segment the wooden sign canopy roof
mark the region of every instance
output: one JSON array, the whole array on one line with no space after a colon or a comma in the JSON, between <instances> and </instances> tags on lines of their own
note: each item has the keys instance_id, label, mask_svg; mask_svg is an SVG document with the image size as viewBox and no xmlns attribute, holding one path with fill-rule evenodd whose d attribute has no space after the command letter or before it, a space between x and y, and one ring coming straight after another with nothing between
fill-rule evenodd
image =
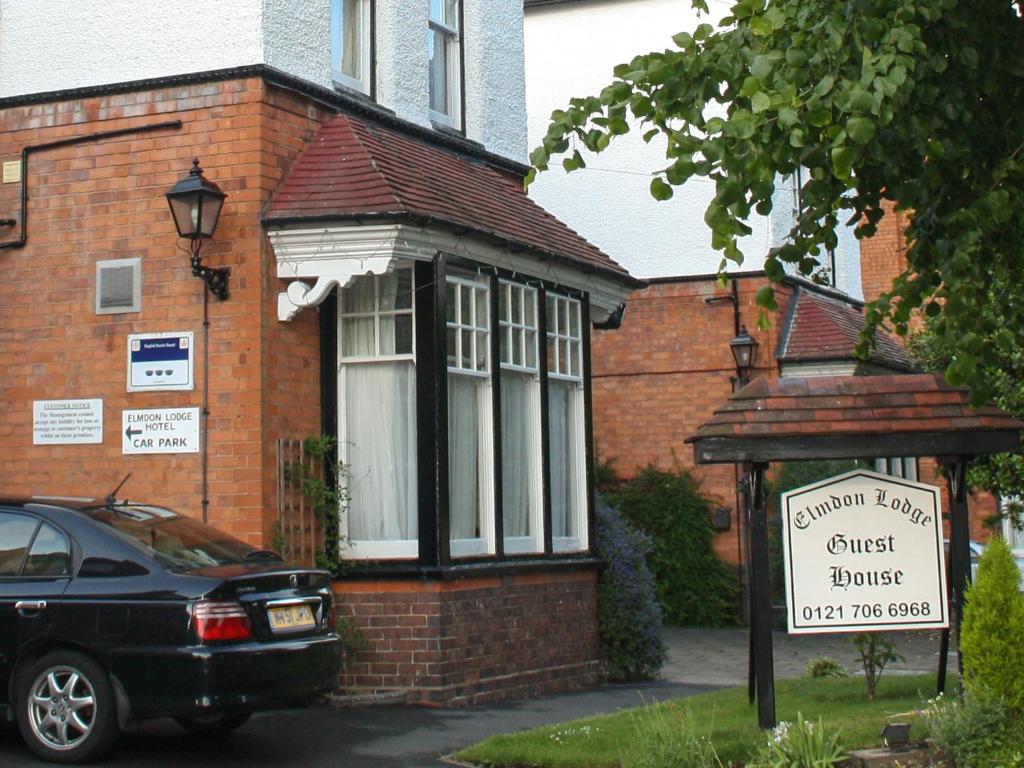
<instances>
[{"instance_id":1,"label":"wooden sign canopy roof","mask_svg":"<svg viewBox=\"0 0 1024 768\"><path fill-rule=\"evenodd\" d=\"M907 456L970 456L1019 450L1023 423L993 405L971 408L966 389L949 386L941 374L916 375L758 378L736 392L686 442L693 443L697 464Z\"/></svg>"}]
</instances>

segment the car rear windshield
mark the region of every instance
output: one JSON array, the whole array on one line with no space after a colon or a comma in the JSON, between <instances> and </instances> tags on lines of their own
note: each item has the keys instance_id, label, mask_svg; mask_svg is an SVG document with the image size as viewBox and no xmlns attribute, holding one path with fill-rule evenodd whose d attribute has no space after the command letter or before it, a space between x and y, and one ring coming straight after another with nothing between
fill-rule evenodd
<instances>
[{"instance_id":1,"label":"car rear windshield","mask_svg":"<svg viewBox=\"0 0 1024 768\"><path fill-rule=\"evenodd\" d=\"M210 526L164 508L146 505L117 504L88 510L88 514L95 520L113 528L167 568L174 570L188 570L210 566L234 564L251 560L253 554L260 551Z\"/></svg>"}]
</instances>

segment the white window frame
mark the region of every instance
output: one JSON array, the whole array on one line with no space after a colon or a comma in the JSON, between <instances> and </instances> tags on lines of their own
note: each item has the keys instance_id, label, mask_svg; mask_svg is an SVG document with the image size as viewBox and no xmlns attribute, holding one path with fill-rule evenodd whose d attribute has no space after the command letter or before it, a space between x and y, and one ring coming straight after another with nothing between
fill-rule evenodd
<instances>
[{"instance_id":1,"label":"white window frame","mask_svg":"<svg viewBox=\"0 0 1024 768\"><path fill-rule=\"evenodd\" d=\"M372 91L371 85L372 51L373 45L371 0L331 0L331 48L332 78L335 83L370 96ZM354 3L357 9L358 28L355 32L357 39L357 77L343 73L342 59L344 54L343 47L343 6L346 2Z\"/></svg>"},{"instance_id":2,"label":"white window frame","mask_svg":"<svg viewBox=\"0 0 1024 768\"><path fill-rule=\"evenodd\" d=\"M555 312L546 312L545 347L544 353L548 356L548 379L573 382L575 386L576 410L578 417L576 421L576 436L579 447L572 468L579 505L575 512L577 536L552 537L552 546L554 552L585 551L588 547L588 505L585 438L586 434L582 360L583 345L582 332L582 303L577 299L548 291L546 302L554 302ZM570 318L570 326L562 329L560 321L560 308L563 304L567 306L567 314L571 313L576 319L576 335L572 334ZM554 355L548 354L548 347L554 340ZM550 451L550 442L544 449Z\"/></svg>"},{"instance_id":3,"label":"white window frame","mask_svg":"<svg viewBox=\"0 0 1024 768\"><path fill-rule=\"evenodd\" d=\"M462 130L461 89L461 66L463 42L460 28L462 7L462 0L455 0L454 19L437 18L428 10L428 40L432 39L435 32L441 33L451 44L444 47L450 54L445 57L445 67L447 102L447 113L439 112L430 107L429 114L432 121L457 130ZM439 0L443 15L446 0Z\"/></svg>"},{"instance_id":4,"label":"white window frame","mask_svg":"<svg viewBox=\"0 0 1024 768\"><path fill-rule=\"evenodd\" d=\"M1024 531L1018 530L1014 530L1012 520L1008 517L1003 517L1002 524L1003 534L1004 538L1010 546L1011 550L1016 557L1024 557ZM1018 497L1012 496L998 499L999 506L998 508L1001 514L1008 503L1021 503L1022 500Z\"/></svg>"},{"instance_id":5,"label":"white window frame","mask_svg":"<svg viewBox=\"0 0 1024 768\"><path fill-rule=\"evenodd\" d=\"M455 330L456 348L455 365L447 365L447 374L473 377L483 381L484 391L481 395L478 418L491 425L488 432L493 436L495 427L493 418L492 395L490 327L490 304L492 300L489 282L480 278L446 275L446 283L457 287L455 305L452 312L454 320L449 320L446 313L446 346L443 352L447 364L447 334ZM452 558L495 554L494 462L493 439L478 445L478 470L481 481L481 506L478 511L479 538L449 539L450 553ZM469 288L472 301L469 325L461 320L462 287ZM463 366L462 345L463 331L470 331L472 343L469 367ZM477 298L481 291L487 304L485 308L486 327L478 324ZM478 364L478 347L480 334L484 333L485 355L482 368ZM449 474L451 471L451 450L449 446ZM449 504L449 521L452 512Z\"/></svg>"},{"instance_id":6,"label":"white window frame","mask_svg":"<svg viewBox=\"0 0 1024 768\"><path fill-rule=\"evenodd\" d=\"M374 309L370 312L358 312L346 313L342 311L341 298L339 294L337 331L338 371L337 381L338 403L337 413L338 425L338 448L339 460L346 466L350 466L350 453L351 443L347 440L348 432L347 417L345 405L347 401L345 367L349 365L363 365L384 362L408 361L415 367L415 351L416 347L415 326L416 298L415 271L411 266L402 265L394 270L408 269L411 277L412 293L411 307L406 309L381 311L379 283L383 275L367 275L359 279L372 279L374 283ZM341 554L346 559L415 559L419 557L419 547L418 534L416 539L383 541L354 541L348 538L348 510L341 510L339 514L339 533L342 541ZM410 314L413 318L412 353L380 354L380 317ZM374 355L345 357L342 353L344 342L344 318L365 318L370 316L374 317Z\"/></svg>"},{"instance_id":7,"label":"white window frame","mask_svg":"<svg viewBox=\"0 0 1024 768\"><path fill-rule=\"evenodd\" d=\"M528 413L527 417L536 421L533 441L528 459L538 481L532 490L530 502L530 536L503 536L503 546L506 554L523 554L544 552L544 515L542 471L543 441L540 427L542 394L540 384L539 363L541 330L539 326L539 292L533 287L505 280L499 280L499 290L505 297L506 314L499 317L499 331L505 341L505 348L510 356L509 360L502 358L500 363L501 370L530 376L531 398L534 405L533 413ZM519 291L522 322L517 322L512 316L512 291ZM515 330L521 331L520 357L522 364L512 363L513 341L516 335ZM526 317L526 294L533 295L533 317ZM529 365L527 353L531 331L534 349L533 366ZM501 437L504 441L504 429Z\"/></svg>"}]
</instances>

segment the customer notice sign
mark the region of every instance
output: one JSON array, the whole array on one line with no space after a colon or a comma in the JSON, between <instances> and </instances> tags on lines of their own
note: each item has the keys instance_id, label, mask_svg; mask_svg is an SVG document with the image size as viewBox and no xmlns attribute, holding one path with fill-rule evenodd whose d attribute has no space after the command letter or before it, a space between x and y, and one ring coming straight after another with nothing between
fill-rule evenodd
<instances>
[{"instance_id":1,"label":"customer notice sign","mask_svg":"<svg viewBox=\"0 0 1024 768\"><path fill-rule=\"evenodd\" d=\"M948 626L946 586L939 489L928 485L863 470L856 470L782 494L782 514L786 588L789 632L793 634L943 628Z\"/></svg>"}]
</instances>

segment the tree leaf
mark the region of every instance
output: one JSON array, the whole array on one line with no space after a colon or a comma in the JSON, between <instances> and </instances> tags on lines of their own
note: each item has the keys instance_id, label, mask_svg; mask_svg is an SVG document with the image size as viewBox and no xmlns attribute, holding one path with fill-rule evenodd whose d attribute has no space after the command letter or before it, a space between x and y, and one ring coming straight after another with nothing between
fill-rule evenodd
<instances>
[{"instance_id":1,"label":"tree leaf","mask_svg":"<svg viewBox=\"0 0 1024 768\"><path fill-rule=\"evenodd\" d=\"M652 180L650 186L650 193L656 200L661 201L668 200L673 196L674 192L673 188L668 184L659 176L655 176Z\"/></svg>"}]
</instances>

